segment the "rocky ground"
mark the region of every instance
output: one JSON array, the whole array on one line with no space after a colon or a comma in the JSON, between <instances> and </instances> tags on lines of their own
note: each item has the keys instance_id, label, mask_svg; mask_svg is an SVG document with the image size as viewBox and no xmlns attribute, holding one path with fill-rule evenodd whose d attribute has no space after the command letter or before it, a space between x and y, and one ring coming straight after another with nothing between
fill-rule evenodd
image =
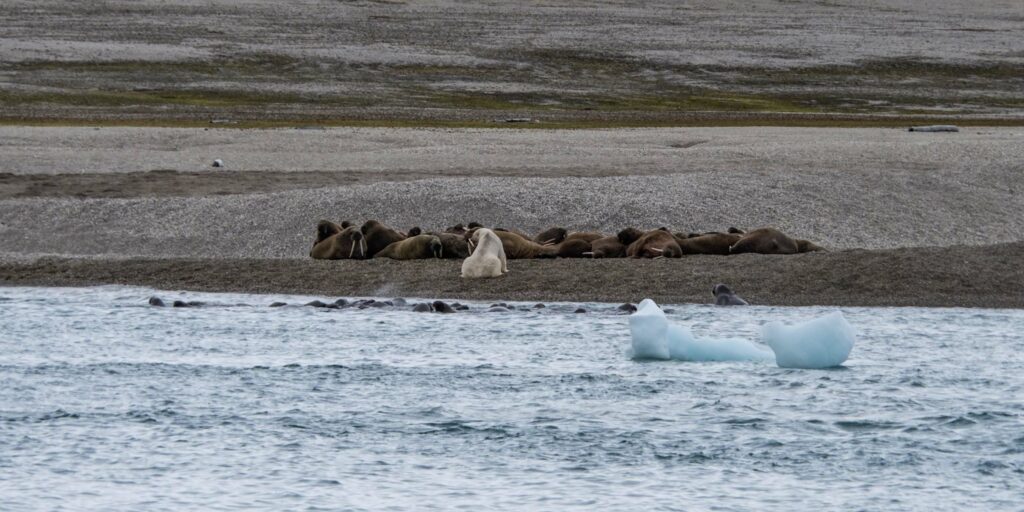
<instances>
[{"instance_id":1,"label":"rocky ground","mask_svg":"<svg viewBox=\"0 0 1024 512\"><path fill-rule=\"evenodd\" d=\"M513 117L584 125L727 122L731 120L781 122L776 113L829 114L975 115L995 118L1024 112L1024 15L1017 3L992 0L965 3L906 0L871 5L813 0L750 1L515 2L493 1L199 1L72 2L65 0L9 0L0 7L0 117L10 122L89 121L265 123L275 121L492 124Z\"/></svg>"}]
</instances>

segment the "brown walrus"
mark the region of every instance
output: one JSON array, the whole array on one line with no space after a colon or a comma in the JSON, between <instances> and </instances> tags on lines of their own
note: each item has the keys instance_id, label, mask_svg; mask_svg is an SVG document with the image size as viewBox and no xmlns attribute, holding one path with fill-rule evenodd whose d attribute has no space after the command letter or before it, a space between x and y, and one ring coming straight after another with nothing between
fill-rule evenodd
<instances>
[{"instance_id":1,"label":"brown walrus","mask_svg":"<svg viewBox=\"0 0 1024 512\"><path fill-rule=\"evenodd\" d=\"M364 236L367 253L367 257L372 257L379 252L392 243L406 239L405 235L391 228L376 220L369 220L364 223L360 229Z\"/></svg>"},{"instance_id":2,"label":"brown walrus","mask_svg":"<svg viewBox=\"0 0 1024 512\"><path fill-rule=\"evenodd\" d=\"M442 243L439 237L435 235L421 234L392 243L380 251L374 254L373 258L383 258L385 257L397 260L428 259L431 258L441 258L443 253Z\"/></svg>"},{"instance_id":3,"label":"brown walrus","mask_svg":"<svg viewBox=\"0 0 1024 512\"><path fill-rule=\"evenodd\" d=\"M605 235L601 233L593 232L571 232L566 236L565 240L581 240L590 243L594 241L605 237Z\"/></svg>"},{"instance_id":4,"label":"brown walrus","mask_svg":"<svg viewBox=\"0 0 1024 512\"><path fill-rule=\"evenodd\" d=\"M564 258L574 258L591 257L592 247L591 243L585 240L569 238L560 243L555 245L557 257Z\"/></svg>"},{"instance_id":5,"label":"brown walrus","mask_svg":"<svg viewBox=\"0 0 1024 512\"><path fill-rule=\"evenodd\" d=\"M509 232L515 234L528 241L532 241L531 237L527 234L519 230L499 227L497 228L493 228L493 231L498 232Z\"/></svg>"},{"instance_id":6,"label":"brown walrus","mask_svg":"<svg viewBox=\"0 0 1024 512\"><path fill-rule=\"evenodd\" d=\"M774 228L759 228L746 233L734 244L730 248L730 253L734 254L747 253L772 254L790 254L823 250L823 248L805 240L796 240Z\"/></svg>"},{"instance_id":7,"label":"brown walrus","mask_svg":"<svg viewBox=\"0 0 1024 512\"><path fill-rule=\"evenodd\" d=\"M680 234L675 235L676 240L680 247L682 254L686 255L701 254L724 255L730 254L730 247L741 239L742 235L738 234L722 233L707 233L694 236L684 236Z\"/></svg>"},{"instance_id":8,"label":"brown walrus","mask_svg":"<svg viewBox=\"0 0 1024 512\"><path fill-rule=\"evenodd\" d=\"M801 239L795 239L800 253L810 252L825 251L829 251L826 248L809 241Z\"/></svg>"},{"instance_id":9,"label":"brown walrus","mask_svg":"<svg viewBox=\"0 0 1024 512\"><path fill-rule=\"evenodd\" d=\"M591 244L592 249L589 255L594 258L621 258L626 257L626 250L628 246L643 236L643 232L635 228L627 228L620 231L617 235L604 237L592 241Z\"/></svg>"},{"instance_id":10,"label":"brown walrus","mask_svg":"<svg viewBox=\"0 0 1024 512\"><path fill-rule=\"evenodd\" d=\"M500 239L507 259L524 259L568 257L584 257L586 253L590 251L590 244L579 240L569 241L551 245L542 245L511 231L499 230L493 230L494 234ZM468 241L476 229L467 232L466 237Z\"/></svg>"},{"instance_id":11,"label":"brown walrus","mask_svg":"<svg viewBox=\"0 0 1024 512\"><path fill-rule=\"evenodd\" d=\"M627 256L634 258L656 258L660 257L671 258L678 258L682 256L681 250L674 236L668 231L664 229L657 229L645 233L638 239L627 247Z\"/></svg>"},{"instance_id":12,"label":"brown walrus","mask_svg":"<svg viewBox=\"0 0 1024 512\"><path fill-rule=\"evenodd\" d=\"M427 233L438 236L442 245L442 258L461 259L468 257L470 253L466 239L462 236L450 233Z\"/></svg>"},{"instance_id":13,"label":"brown walrus","mask_svg":"<svg viewBox=\"0 0 1024 512\"><path fill-rule=\"evenodd\" d=\"M360 230L353 226L349 225L314 244L309 254L312 259L364 259L368 258L365 238ZM322 223L330 221L322 221L318 228L318 238L322 230L332 230L336 227L340 228L340 225L326 226Z\"/></svg>"},{"instance_id":14,"label":"brown walrus","mask_svg":"<svg viewBox=\"0 0 1024 512\"><path fill-rule=\"evenodd\" d=\"M541 232L534 237L533 241L542 245L557 244L565 240L568 233L565 228L557 227L552 227Z\"/></svg>"},{"instance_id":15,"label":"brown walrus","mask_svg":"<svg viewBox=\"0 0 1024 512\"><path fill-rule=\"evenodd\" d=\"M320 220L317 225L317 232L316 239L313 245L317 244L329 237L340 232L353 224L349 221L344 221L340 224L335 223L327 220Z\"/></svg>"},{"instance_id":16,"label":"brown walrus","mask_svg":"<svg viewBox=\"0 0 1024 512\"><path fill-rule=\"evenodd\" d=\"M558 244L568 240L582 240L589 243L606 236L595 232L569 232L563 228L550 228L533 237L534 242L544 245Z\"/></svg>"},{"instance_id":17,"label":"brown walrus","mask_svg":"<svg viewBox=\"0 0 1024 512\"><path fill-rule=\"evenodd\" d=\"M469 231L483 227L481 223L475 222L471 222L466 226L460 223L454 226L445 229L445 233L460 235L466 235Z\"/></svg>"}]
</instances>

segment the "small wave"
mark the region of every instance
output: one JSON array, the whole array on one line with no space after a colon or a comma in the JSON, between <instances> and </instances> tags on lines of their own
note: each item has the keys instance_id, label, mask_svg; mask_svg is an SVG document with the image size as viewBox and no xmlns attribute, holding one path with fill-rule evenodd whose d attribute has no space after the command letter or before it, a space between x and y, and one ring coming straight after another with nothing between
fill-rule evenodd
<instances>
[{"instance_id":1,"label":"small wave","mask_svg":"<svg viewBox=\"0 0 1024 512\"><path fill-rule=\"evenodd\" d=\"M863 420L846 420L834 422L834 425L844 430L852 432L859 432L877 430L888 430L901 428L902 425L894 422Z\"/></svg>"}]
</instances>

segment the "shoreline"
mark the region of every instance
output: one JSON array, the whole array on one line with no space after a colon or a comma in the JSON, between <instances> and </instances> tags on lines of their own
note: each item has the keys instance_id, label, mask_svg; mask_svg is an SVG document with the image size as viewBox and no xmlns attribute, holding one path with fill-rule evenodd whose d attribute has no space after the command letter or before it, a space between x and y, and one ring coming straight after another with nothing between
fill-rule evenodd
<instances>
[{"instance_id":1,"label":"shoreline","mask_svg":"<svg viewBox=\"0 0 1024 512\"><path fill-rule=\"evenodd\" d=\"M461 300L590 302L636 302L648 297L660 303L712 303L711 288L717 282L727 283L753 305L793 306L942 307L1024 308L1024 269L1013 263L1024 248L1024 242L979 246L926 247L876 250L849 250L781 256L750 255L722 256L690 256L677 260L608 259L604 260L510 260L510 275L492 280L464 280L459 277L460 260L371 261L290 259L206 259L160 258L96 259L44 257L33 260L0 259L0 286L57 286L134 285L166 290L317 295L328 297L415 297Z\"/></svg>"}]
</instances>

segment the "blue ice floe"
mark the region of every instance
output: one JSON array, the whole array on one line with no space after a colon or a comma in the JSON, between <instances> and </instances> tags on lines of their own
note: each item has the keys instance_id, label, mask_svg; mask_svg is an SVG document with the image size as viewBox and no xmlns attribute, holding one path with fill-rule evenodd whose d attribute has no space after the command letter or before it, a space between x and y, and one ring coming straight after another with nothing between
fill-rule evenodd
<instances>
[{"instance_id":1,"label":"blue ice floe","mask_svg":"<svg viewBox=\"0 0 1024 512\"><path fill-rule=\"evenodd\" d=\"M688 361L771 361L774 357L771 350L746 340L736 339L697 339L688 328L668 321L663 311L651 299L646 299L637 306L637 311L629 317L632 337L632 357L636 359L672 359Z\"/></svg>"},{"instance_id":2,"label":"blue ice floe","mask_svg":"<svg viewBox=\"0 0 1024 512\"><path fill-rule=\"evenodd\" d=\"M663 311L651 299L644 299L629 318L632 341L631 357L635 359L647 359L695 361L775 361L780 367L816 369L839 366L847 359L854 343L853 329L839 311L801 324L788 326L775 322L765 326L762 336L769 349L762 344L740 339L701 339L694 336L689 328L668 321Z\"/></svg>"},{"instance_id":3,"label":"blue ice floe","mask_svg":"<svg viewBox=\"0 0 1024 512\"><path fill-rule=\"evenodd\" d=\"M796 325L784 325L778 322L769 323L763 328L762 337L765 342L774 352L778 366L785 368L819 369L839 366L847 360L855 342L854 331L841 312L837 311Z\"/></svg>"}]
</instances>

